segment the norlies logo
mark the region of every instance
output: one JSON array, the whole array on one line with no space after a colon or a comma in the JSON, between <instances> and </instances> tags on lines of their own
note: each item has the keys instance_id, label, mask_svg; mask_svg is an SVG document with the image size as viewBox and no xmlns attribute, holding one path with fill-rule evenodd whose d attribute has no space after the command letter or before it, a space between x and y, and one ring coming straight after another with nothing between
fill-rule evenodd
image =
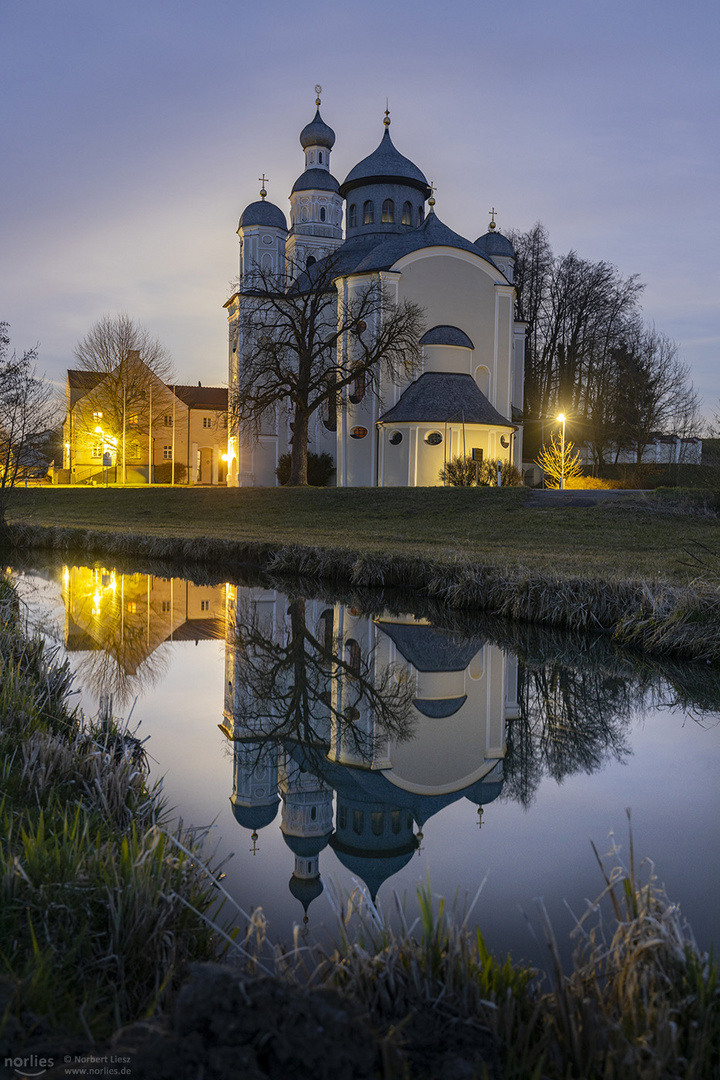
<instances>
[{"instance_id":1,"label":"norlies logo","mask_svg":"<svg viewBox=\"0 0 720 1080\"><path fill-rule=\"evenodd\" d=\"M5 1067L14 1069L17 1074L22 1077L31 1077L42 1076L46 1071L54 1066L55 1062L54 1058L48 1057L42 1057L34 1055L23 1057L6 1057L4 1060Z\"/></svg>"}]
</instances>

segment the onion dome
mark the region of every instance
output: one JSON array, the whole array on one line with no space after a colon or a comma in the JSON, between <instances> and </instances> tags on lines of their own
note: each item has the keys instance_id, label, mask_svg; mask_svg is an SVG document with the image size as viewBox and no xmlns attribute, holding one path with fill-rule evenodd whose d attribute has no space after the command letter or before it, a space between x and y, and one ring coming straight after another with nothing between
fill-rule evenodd
<instances>
[{"instance_id":1,"label":"onion dome","mask_svg":"<svg viewBox=\"0 0 720 1080\"><path fill-rule=\"evenodd\" d=\"M289 881L289 890L294 897L299 900L303 907L306 917L309 906L313 900L322 894L324 887L319 875L311 878L301 878L294 874Z\"/></svg>"},{"instance_id":2,"label":"onion dome","mask_svg":"<svg viewBox=\"0 0 720 1080\"><path fill-rule=\"evenodd\" d=\"M244 210L240 218L238 227L260 226L280 228L287 231L287 224L285 216L281 209L274 204L262 199L248 205Z\"/></svg>"},{"instance_id":3,"label":"onion dome","mask_svg":"<svg viewBox=\"0 0 720 1080\"><path fill-rule=\"evenodd\" d=\"M354 166L340 187L340 194L345 197L353 188L373 182L382 183L400 183L412 186L422 191L426 198L431 194L429 185L425 176L415 164L396 149L389 134L387 125L382 140L374 152Z\"/></svg>"},{"instance_id":4,"label":"onion dome","mask_svg":"<svg viewBox=\"0 0 720 1080\"><path fill-rule=\"evenodd\" d=\"M299 140L303 150L311 146L321 146L331 150L336 140L335 132L322 119L318 108L312 121L303 128L300 134Z\"/></svg>"}]
</instances>

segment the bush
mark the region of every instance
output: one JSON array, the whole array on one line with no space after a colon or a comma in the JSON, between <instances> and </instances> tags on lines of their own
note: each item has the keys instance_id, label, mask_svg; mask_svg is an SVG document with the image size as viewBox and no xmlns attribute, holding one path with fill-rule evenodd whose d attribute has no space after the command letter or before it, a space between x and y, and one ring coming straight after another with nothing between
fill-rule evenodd
<instances>
[{"instance_id":1,"label":"bush","mask_svg":"<svg viewBox=\"0 0 720 1080\"><path fill-rule=\"evenodd\" d=\"M475 461L469 456L457 456L448 461L439 472L439 479L444 483L451 486L476 486L478 473L479 473L479 486L497 486L498 465L501 471L501 486L522 486L522 476L519 470L508 461L500 461L496 459L487 459L479 463L479 471Z\"/></svg>"},{"instance_id":2,"label":"bush","mask_svg":"<svg viewBox=\"0 0 720 1080\"><path fill-rule=\"evenodd\" d=\"M309 485L321 487L326 486L335 469L334 461L330 453L316 454L308 451L307 473ZM290 475L291 461L290 452L280 456L276 473L279 483L284 486L288 481Z\"/></svg>"},{"instance_id":3,"label":"bush","mask_svg":"<svg viewBox=\"0 0 720 1080\"><path fill-rule=\"evenodd\" d=\"M172 484L172 467L173 463L170 461L166 461L154 467L154 482L158 484ZM175 474L174 479L176 484L185 482L187 472L187 468L182 462L175 461Z\"/></svg>"}]
</instances>

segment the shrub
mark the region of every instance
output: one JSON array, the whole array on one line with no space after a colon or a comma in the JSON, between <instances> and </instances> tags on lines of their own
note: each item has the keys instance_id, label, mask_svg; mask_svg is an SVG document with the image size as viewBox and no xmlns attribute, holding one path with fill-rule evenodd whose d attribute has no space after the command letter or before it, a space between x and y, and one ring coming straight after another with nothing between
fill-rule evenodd
<instances>
[{"instance_id":1,"label":"shrub","mask_svg":"<svg viewBox=\"0 0 720 1080\"><path fill-rule=\"evenodd\" d=\"M326 486L335 469L335 465L331 454L327 453L317 454L308 451L307 473L309 485L321 487ZM290 452L280 456L276 473L277 479L281 485L287 484L290 475L291 461Z\"/></svg>"},{"instance_id":2,"label":"shrub","mask_svg":"<svg viewBox=\"0 0 720 1080\"><path fill-rule=\"evenodd\" d=\"M451 486L475 486L479 475L479 486L497 486L498 465L501 471L501 486L522 486L522 476L519 470L508 461L500 461L496 459L490 459L484 460L478 464L469 456L457 456L448 461L439 472L439 480Z\"/></svg>"},{"instance_id":3,"label":"shrub","mask_svg":"<svg viewBox=\"0 0 720 1080\"><path fill-rule=\"evenodd\" d=\"M158 484L168 484L172 483L172 468L173 462L166 461L154 467L154 482ZM174 479L176 484L185 482L187 471L186 465L175 460L175 474Z\"/></svg>"}]
</instances>

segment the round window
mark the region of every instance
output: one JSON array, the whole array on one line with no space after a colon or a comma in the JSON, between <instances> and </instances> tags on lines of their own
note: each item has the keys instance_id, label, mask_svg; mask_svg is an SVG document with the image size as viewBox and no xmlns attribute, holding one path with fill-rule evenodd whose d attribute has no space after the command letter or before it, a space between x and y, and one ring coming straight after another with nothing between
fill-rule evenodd
<instances>
[{"instance_id":1,"label":"round window","mask_svg":"<svg viewBox=\"0 0 720 1080\"><path fill-rule=\"evenodd\" d=\"M393 431L389 437L389 443L393 445L399 445L403 439L403 434L399 431Z\"/></svg>"},{"instance_id":2,"label":"round window","mask_svg":"<svg viewBox=\"0 0 720 1080\"><path fill-rule=\"evenodd\" d=\"M443 437L441 433L437 432L429 432L425 437L425 442L430 445L439 445L442 441Z\"/></svg>"},{"instance_id":3,"label":"round window","mask_svg":"<svg viewBox=\"0 0 720 1080\"><path fill-rule=\"evenodd\" d=\"M367 428L359 426L351 428L350 434L352 438L357 439L361 439L365 437L368 433Z\"/></svg>"}]
</instances>

